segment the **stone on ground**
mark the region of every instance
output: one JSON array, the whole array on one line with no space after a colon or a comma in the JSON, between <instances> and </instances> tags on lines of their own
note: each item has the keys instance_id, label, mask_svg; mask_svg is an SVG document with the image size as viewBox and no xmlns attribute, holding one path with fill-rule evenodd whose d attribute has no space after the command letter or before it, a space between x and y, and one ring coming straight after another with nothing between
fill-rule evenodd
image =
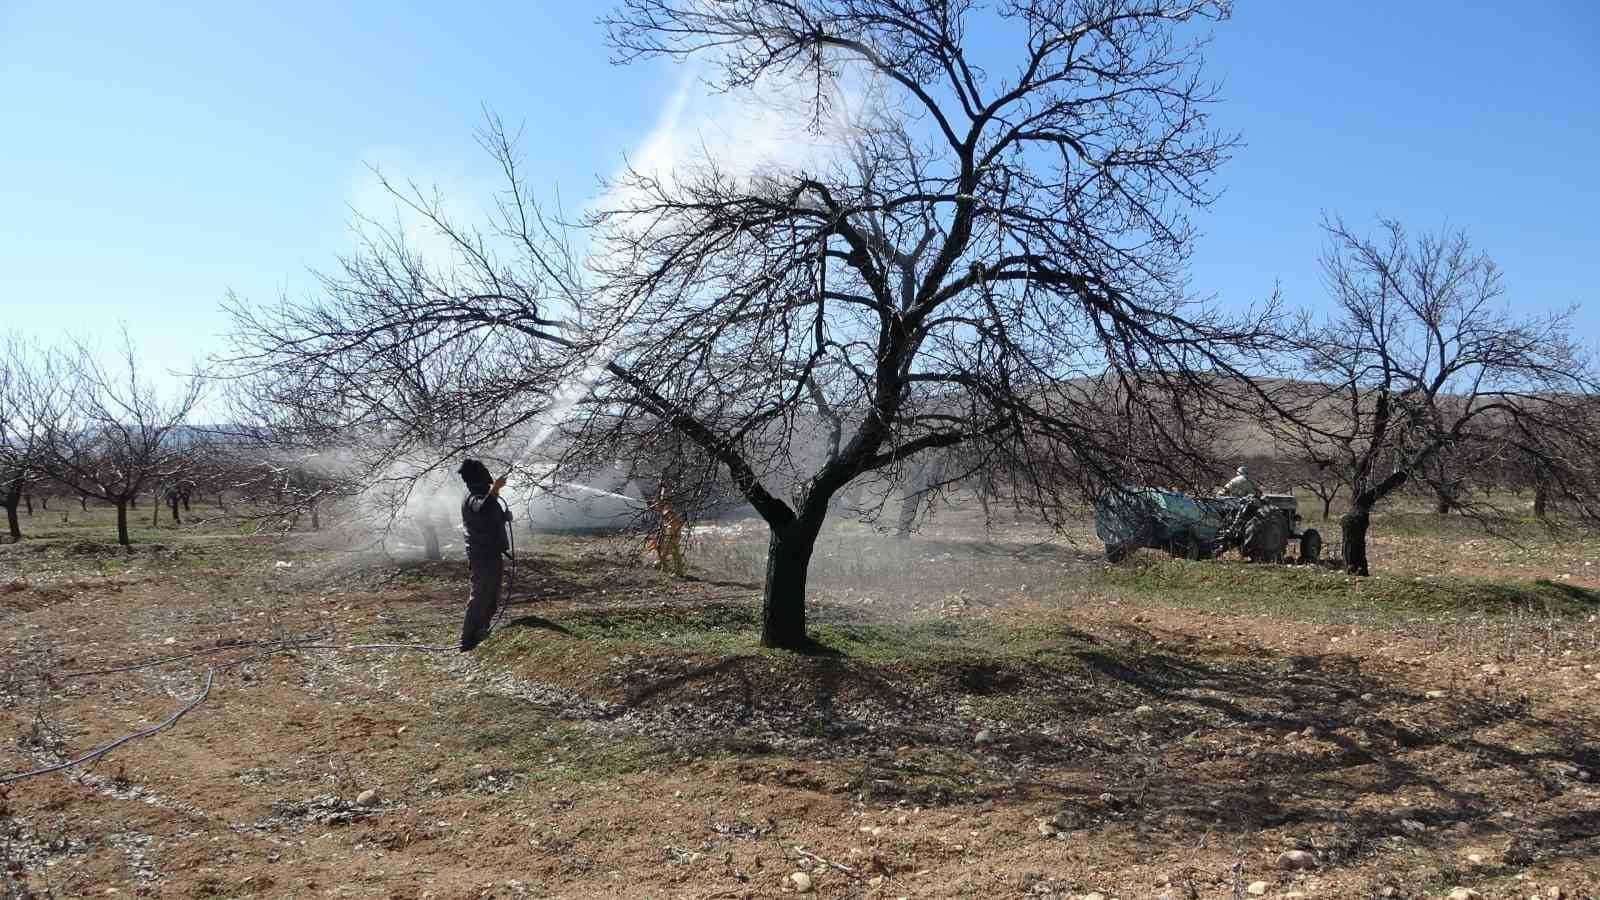
<instances>
[{"instance_id":1,"label":"stone on ground","mask_svg":"<svg viewBox=\"0 0 1600 900\"><path fill-rule=\"evenodd\" d=\"M1286 851L1278 856L1277 863L1279 868L1289 870L1311 869L1316 867L1316 857L1309 852L1299 849Z\"/></svg>"}]
</instances>

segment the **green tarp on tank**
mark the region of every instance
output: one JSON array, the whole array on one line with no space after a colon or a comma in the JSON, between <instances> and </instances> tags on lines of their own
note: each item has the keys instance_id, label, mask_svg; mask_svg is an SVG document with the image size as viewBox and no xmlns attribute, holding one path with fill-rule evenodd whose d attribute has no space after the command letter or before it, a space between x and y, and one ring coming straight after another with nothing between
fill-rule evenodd
<instances>
[{"instance_id":1,"label":"green tarp on tank","mask_svg":"<svg viewBox=\"0 0 1600 900\"><path fill-rule=\"evenodd\" d=\"M1219 532L1238 507L1239 501L1233 498L1196 498L1176 492L1140 487L1123 487L1106 492L1096 504L1095 524L1097 536L1108 546L1165 546L1177 539L1190 539L1205 544L1215 544Z\"/></svg>"}]
</instances>

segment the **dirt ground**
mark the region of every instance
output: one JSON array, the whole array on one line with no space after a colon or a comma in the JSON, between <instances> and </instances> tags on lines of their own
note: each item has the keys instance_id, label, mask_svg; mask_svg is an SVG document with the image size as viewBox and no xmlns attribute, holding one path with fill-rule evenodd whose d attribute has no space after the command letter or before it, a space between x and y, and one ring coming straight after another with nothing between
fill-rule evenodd
<instances>
[{"instance_id":1,"label":"dirt ground","mask_svg":"<svg viewBox=\"0 0 1600 900\"><path fill-rule=\"evenodd\" d=\"M464 562L400 563L310 537L246 538L217 525L143 533L131 554L82 529L0 548L0 776L59 762L164 721L203 693L204 699L166 731L123 745L94 764L9 784L0 795L0 885L13 897L774 897L806 890L819 897L1449 897L1600 897L1600 646L1595 542L1494 545L1472 531L1395 522L1374 527L1381 578L1360 581L1326 569L1167 561L1148 554L1109 568L1090 547L1015 525L984 532L947 521L906 543L846 528L820 546L810 614L818 652L801 656L756 648L758 533L706 530L691 547L692 580L671 581L640 564L626 541L545 537L529 544L502 627L473 655L453 652L466 583Z\"/></svg>"}]
</instances>

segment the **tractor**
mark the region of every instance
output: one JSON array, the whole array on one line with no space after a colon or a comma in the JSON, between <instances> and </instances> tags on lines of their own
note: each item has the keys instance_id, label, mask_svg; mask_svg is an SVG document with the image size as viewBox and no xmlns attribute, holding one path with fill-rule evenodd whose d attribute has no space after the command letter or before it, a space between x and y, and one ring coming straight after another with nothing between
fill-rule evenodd
<instances>
[{"instance_id":1,"label":"tractor","mask_svg":"<svg viewBox=\"0 0 1600 900\"><path fill-rule=\"evenodd\" d=\"M1124 486L1106 492L1095 504L1095 533L1105 545L1107 559L1116 563L1138 548L1155 548L1185 559L1210 559L1236 548L1251 562L1283 563L1291 541L1297 541L1297 563L1318 563L1323 543L1316 529L1302 529L1295 496L1286 494L1270 494L1259 497L1196 497L1155 488Z\"/></svg>"}]
</instances>

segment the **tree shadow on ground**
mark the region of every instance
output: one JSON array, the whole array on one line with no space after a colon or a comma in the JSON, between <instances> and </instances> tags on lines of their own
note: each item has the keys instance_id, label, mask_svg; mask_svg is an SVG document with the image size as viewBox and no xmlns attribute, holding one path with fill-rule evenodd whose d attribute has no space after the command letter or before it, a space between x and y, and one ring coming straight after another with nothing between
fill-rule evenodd
<instances>
[{"instance_id":1,"label":"tree shadow on ground","mask_svg":"<svg viewBox=\"0 0 1600 900\"><path fill-rule=\"evenodd\" d=\"M1549 579L1537 579L1533 584L1549 592L1555 594L1573 603L1583 607L1600 607L1600 591L1565 582L1554 581Z\"/></svg>"},{"instance_id":2,"label":"tree shadow on ground","mask_svg":"<svg viewBox=\"0 0 1600 900\"><path fill-rule=\"evenodd\" d=\"M714 587L734 589L756 592L762 591L762 585L755 582L708 578L692 575L685 575L677 579L685 583L705 585Z\"/></svg>"},{"instance_id":3,"label":"tree shadow on ground","mask_svg":"<svg viewBox=\"0 0 1600 900\"><path fill-rule=\"evenodd\" d=\"M736 752L742 745L804 761L849 761L856 773L847 788L881 801L1042 803L1058 811L1068 828L1125 826L1165 835L1281 828L1318 834L1319 850L1329 865L1356 858L1395 838L1444 847L1458 824L1481 836L1517 837L1538 853L1600 856L1600 832L1591 827L1600 813L1561 807L1584 797L1582 773L1600 766L1599 723L1592 714L1558 721L1533 715L1525 699L1457 691L1435 699L1364 659L1340 654L1291 654L1262 647L1180 651L1137 635L1127 642L1064 629L1057 654L881 662L842 655L781 657L739 653L630 685L627 702L635 711L676 703L716 724L715 731L685 734L686 745Z\"/></svg>"},{"instance_id":4,"label":"tree shadow on ground","mask_svg":"<svg viewBox=\"0 0 1600 900\"><path fill-rule=\"evenodd\" d=\"M519 628L548 630L564 636L571 636L572 632L564 626L556 622L533 615L526 615L508 620L500 628L505 629L512 629Z\"/></svg>"},{"instance_id":5,"label":"tree shadow on ground","mask_svg":"<svg viewBox=\"0 0 1600 900\"><path fill-rule=\"evenodd\" d=\"M1246 828L1337 824L1353 847L1412 830L1406 819L1433 829L1461 824L1505 835L1510 832L1494 814L1535 797L1546 801L1585 787L1577 775L1600 759L1600 752L1580 736L1600 733L1593 722L1556 721L1532 715L1523 699L1501 700L1459 692L1435 701L1379 675L1362 672L1361 659L1335 654L1270 656L1254 664L1240 659L1209 661L1158 653L1129 657L1097 648L1077 655L1100 678L1133 687L1161 709L1162 722L1152 724L1154 753L1162 762L1147 772L1139 794L1151 810L1199 809L1203 820L1218 811ZM1532 826L1548 848L1564 844L1587 855L1600 854L1600 839L1593 830L1585 835L1552 819ZM1204 744L1206 735L1233 735L1223 752L1243 751L1235 764L1220 766ZM1395 798L1418 796L1427 803L1390 805Z\"/></svg>"}]
</instances>

